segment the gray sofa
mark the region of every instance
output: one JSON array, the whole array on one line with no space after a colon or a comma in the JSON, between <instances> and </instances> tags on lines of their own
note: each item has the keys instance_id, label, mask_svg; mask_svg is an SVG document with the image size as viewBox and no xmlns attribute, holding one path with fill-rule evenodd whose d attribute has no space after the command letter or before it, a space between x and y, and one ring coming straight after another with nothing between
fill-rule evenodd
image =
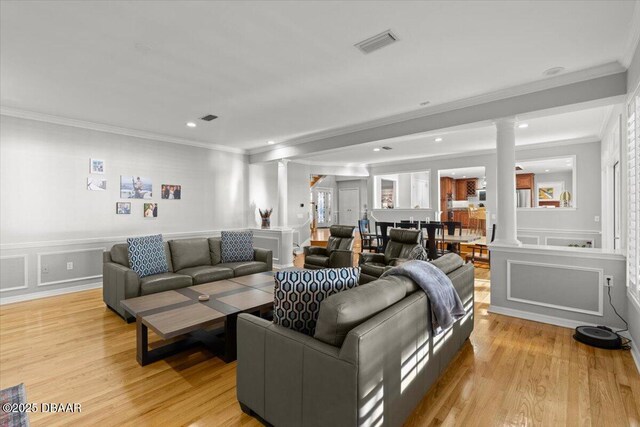
<instances>
[{"instance_id":1,"label":"gray sofa","mask_svg":"<svg viewBox=\"0 0 640 427\"><path fill-rule=\"evenodd\" d=\"M128 244L117 244L103 254L103 301L127 321L133 318L120 306L120 301L126 299L174 289L272 270L272 250L254 248L254 261L221 263L221 241L219 237L172 240L164 243L165 251L169 272L140 278L130 267L128 255Z\"/></svg>"},{"instance_id":2,"label":"gray sofa","mask_svg":"<svg viewBox=\"0 0 640 427\"><path fill-rule=\"evenodd\" d=\"M238 321L237 397L243 410L275 426L348 426L369 425L400 426L412 412L431 386L454 358L473 330L474 267L453 253L432 261L450 277L468 313L450 329L436 336L432 335L430 305L424 292L409 278L393 276L383 278L331 296L321 303L315 336L311 337L277 325L256 316L241 314Z\"/></svg>"}]
</instances>

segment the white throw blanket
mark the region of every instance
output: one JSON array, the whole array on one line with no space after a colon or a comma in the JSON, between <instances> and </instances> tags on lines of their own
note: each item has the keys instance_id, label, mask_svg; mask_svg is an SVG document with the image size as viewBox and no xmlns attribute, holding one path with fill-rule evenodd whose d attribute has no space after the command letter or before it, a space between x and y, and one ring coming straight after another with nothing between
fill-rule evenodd
<instances>
[{"instance_id":1,"label":"white throw blanket","mask_svg":"<svg viewBox=\"0 0 640 427\"><path fill-rule=\"evenodd\" d=\"M458 294L448 276L441 270L429 262L417 260L413 260L404 263L385 272L381 277L394 275L399 276L405 276L415 281L426 294L430 301L431 311L432 328L434 333L438 334L453 325L454 321L465 315L465 310Z\"/></svg>"}]
</instances>

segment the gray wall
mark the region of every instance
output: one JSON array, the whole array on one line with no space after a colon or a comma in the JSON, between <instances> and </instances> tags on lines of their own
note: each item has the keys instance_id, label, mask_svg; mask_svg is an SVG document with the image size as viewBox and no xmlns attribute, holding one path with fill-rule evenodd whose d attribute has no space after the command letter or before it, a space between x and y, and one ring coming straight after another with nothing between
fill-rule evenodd
<instances>
[{"instance_id":1,"label":"gray wall","mask_svg":"<svg viewBox=\"0 0 640 427\"><path fill-rule=\"evenodd\" d=\"M310 238L310 174L309 165L291 162L288 162L288 180L288 225L296 231L294 238L294 243L301 245ZM334 198L338 195L334 193Z\"/></svg>"},{"instance_id":2,"label":"gray wall","mask_svg":"<svg viewBox=\"0 0 640 427\"><path fill-rule=\"evenodd\" d=\"M627 72L627 89L630 94L637 88L640 83L640 42L636 46L636 50Z\"/></svg>"},{"instance_id":3,"label":"gray wall","mask_svg":"<svg viewBox=\"0 0 640 427\"><path fill-rule=\"evenodd\" d=\"M338 193L340 189L353 188L357 188L359 191L359 211L358 215L361 219L364 215L365 209L369 209L371 208L367 205L368 201L368 192L367 179L362 178L360 179L354 179L351 177L336 177ZM340 209L339 205L337 209Z\"/></svg>"},{"instance_id":4,"label":"gray wall","mask_svg":"<svg viewBox=\"0 0 640 427\"><path fill-rule=\"evenodd\" d=\"M273 209L271 217L271 224L275 225L279 224L278 200L278 167L277 162L253 164L248 166L248 180L249 184L248 195L249 205L248 203L247 222L248 226L261 227L261 218L258 210Z\"/></svg>"},{"instance_id":5,"label":"gray wall","mask_svg":"<svg viewBox=\"0 0 640 427\"><path fill-rule=\"evenodd\" d=\"M2 264L2 298L35 292L45 292L101 282L101 252L130 236L161 233L168 238L207 234L215 230L246 227L248 162L245 155L144 139L0 115L0 190L2 197L0 208L0 237ZM133 212L129 215L116 215L116 202L121 201L119 189L120 175L138 175L151 178L153 183L153 202L158 203L158 219L143 218L143 200L130 200ZM90 191L86 188L90 158L105 159L107 191ZM182 184L182 200L161 200L160 184ZM67 262L74 262L74 269L67 270Z\"/></svg>"}]
</instances>

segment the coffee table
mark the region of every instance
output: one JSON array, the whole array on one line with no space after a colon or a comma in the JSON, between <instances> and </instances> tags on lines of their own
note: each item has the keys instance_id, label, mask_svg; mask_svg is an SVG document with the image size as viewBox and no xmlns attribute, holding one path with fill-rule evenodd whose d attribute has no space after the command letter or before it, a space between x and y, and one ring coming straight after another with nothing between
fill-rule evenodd
<instances>
[{"instance_id":1,"label":"coffee table","mask_svg":"<svg viewBox=\"0 0 640 427\"><path fill-rule=\"evenodd\" d=\"M224 335L222 359L227 363L236 359L236 327L238 314L247 312L260 314L270 311L273 306L274 277L272 272L265 272L173 290L127 299L120 302L126 311L136 317L137 331L137 362L143 366L196 345L204 345L215 351L220 347L220 335ZM166 344L149 350L148 329L152 329ZM209 301L198 301L200 295L209 295Z\"/></svg>"}]
</instances>

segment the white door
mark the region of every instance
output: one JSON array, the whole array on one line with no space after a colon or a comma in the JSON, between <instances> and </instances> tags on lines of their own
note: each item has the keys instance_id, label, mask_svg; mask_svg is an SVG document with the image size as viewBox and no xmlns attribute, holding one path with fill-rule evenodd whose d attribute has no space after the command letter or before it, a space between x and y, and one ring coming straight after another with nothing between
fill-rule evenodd
<instances>
[{"instance_id":1,"label":"white door","mask_svg":"<svg viewBox=\"0 0 640 427\"><path fill-rule=\"evenodd\" d=\"M357 226L358 220L360 219L359 204L359 189L356 188L339 189L338 210L338 221L340 225L348 225Z\"/></svg>"}]
</instances>

